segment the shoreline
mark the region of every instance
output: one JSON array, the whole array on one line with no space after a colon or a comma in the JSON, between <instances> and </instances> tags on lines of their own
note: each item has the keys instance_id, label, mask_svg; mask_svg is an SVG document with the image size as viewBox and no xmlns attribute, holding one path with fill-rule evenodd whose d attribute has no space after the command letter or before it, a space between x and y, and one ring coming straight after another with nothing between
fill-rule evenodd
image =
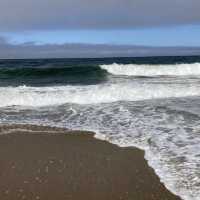
<instances>
[{"instance_id":1,"label":"shoreline","mask_svg":"<svg viewBox=\"0 0 200 200\"><path fill-rule=\"evenodd\" d=\"M73 131L62 128L55 128L31 125L0 125L0 199L5 200L37 199L46 200L53 200L57 199L62 200L119 200L181 200L181 198L173 194L161 183L159 178L148 164L144 157L144 151L133 147L121 148L116 145L94 138L95 133L83 131Z\"/></svg>"}]
</instances>

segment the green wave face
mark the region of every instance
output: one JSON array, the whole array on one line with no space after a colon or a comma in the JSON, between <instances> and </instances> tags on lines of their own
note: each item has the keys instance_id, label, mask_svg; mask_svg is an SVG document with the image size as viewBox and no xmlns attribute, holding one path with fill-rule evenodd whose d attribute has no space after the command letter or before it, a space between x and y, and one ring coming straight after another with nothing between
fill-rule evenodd
<instances>
[{"instance_id":1,"label":"green wave face","mask_svg":"<svg viewBox=\"0 0 200 200\"><path fill-rule=\"evenodd\" d=\"M106 80L106 77L107 73L99 67L97 66L73 66L71 67L24 67L0 68L0 84L3 85L20 85L24 84L33 86L36 85L41 85L41 86L54 84L97 84L102 82Z\"/></svg>"}]
</instances>

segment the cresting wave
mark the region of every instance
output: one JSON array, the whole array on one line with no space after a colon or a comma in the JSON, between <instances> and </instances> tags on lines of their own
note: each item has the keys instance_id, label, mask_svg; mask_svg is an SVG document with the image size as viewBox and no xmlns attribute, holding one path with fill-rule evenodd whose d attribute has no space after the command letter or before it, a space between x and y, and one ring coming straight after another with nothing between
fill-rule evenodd
<instances>
[{"instance_id":1,"label":"cresting wave","mask_svg":"<svg viewBox=\"0 0 200 200\"><path fill-rule=\"evenodd\" d=\"M18 86L26 84L26 85L31 86L46 86L58 84L62 85L71 84L97 84L105 81L106 80L106 76L108 73L104 70L103 70L98 66L93 65L89 66L75 66L71 65L73 66L50 66L44 67L46 66L28 67L16 67L18 66L10 67L0 68L0 85L7 86Z\"/></svg>"},{"instance_id":2,"label":"cresting wave","mask_svg":"<svg viewBox=\"0 0 200 200\"><path fill-rule=\"evenodd\" d=\"M97 66L91 66L85 67L87 66L82 67L80 66L72 67L74 66L68 67L70 66L64 67L48 67L42 66L44 67L12 67L14 68L8 67L4 68L0 68L0 78L9 77L7 78L18 77L42 77L59 76L80 75L83 73L86 75L94 75L94 73L101 73L102 70Z\"/></svg>"},{"instance_id":3,"label":"cresting wave","mask_svg":"<svg viewBox=\"0 0 200 200\"><path fill-rule=\"evenodd\" d=\"M49 78L53 77L69 79L70 78L90 77L93 76L96 78L105 76L107 72L114 75L140 76L196 76L200 76L200 63L186 64L159 65L125 64L121 64L113 63L115 64L102 65L80 66L72 67L74 66L50 67L27 67L29 68L23 67L12 67L0 68L0 79L24 79L29 78L33 79L40 78Z\"/></svg>"},{"instance_id":4,"label":"cresting wave","mask_svg":"<svg viewBox=\"0 0 200 200\"><path fill-rule=\"evenodd\" d=\"M116 75L136 76L144 76L148 77L155 76L199 76L200 74L200 63L186 64L166 65L147 65L127 64L119 64L113 63L115 64L107 65L101 65L101 68L105 70L111 74Z\"/></svg>"},{"instance_id":5,"label":"cresting wave","mask_svg":"<svg viewBox=\"0 0 200 200\"><path fill-rule=\"evenodd\" d=\"M193 84L171 84L157 84L145 83L141 84L135 83L118 83L114 84L106 84L86 86L65 86L43 87L28 87L24 86L16 87L0 87L0 107L13 106L31 106L36 107L49 106L60 105L68 103L83 104L91 104L106 103L122 101L137 101L153 99L171 98L178 97L200 96L200 86Z\"/></svg>"}]
</instances>

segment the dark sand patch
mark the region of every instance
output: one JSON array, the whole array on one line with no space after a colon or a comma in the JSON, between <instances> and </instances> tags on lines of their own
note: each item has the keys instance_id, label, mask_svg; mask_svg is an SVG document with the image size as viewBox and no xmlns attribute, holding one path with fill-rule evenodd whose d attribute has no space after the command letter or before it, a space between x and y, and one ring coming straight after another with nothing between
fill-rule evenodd
<instances>
[{"instance_id":1,"label":"dark sand patch","mask_svg":"<svg viewBox=\"0 0 200 200\"><path fill-rule=\"evenodd\" d=\"M144 152L135 148L120 148L107 142L101 141L94 138L92 133L69 132L71 134L62 134L67 131L63 129L29 126L4 126L0 128L0 133L5 132L13 132L0 136L0 200L87 200L180 200L180 198L174 195L167 190L144 159ZM46 133L51 131L51 134Z\"/></svg>"}]
</instances>

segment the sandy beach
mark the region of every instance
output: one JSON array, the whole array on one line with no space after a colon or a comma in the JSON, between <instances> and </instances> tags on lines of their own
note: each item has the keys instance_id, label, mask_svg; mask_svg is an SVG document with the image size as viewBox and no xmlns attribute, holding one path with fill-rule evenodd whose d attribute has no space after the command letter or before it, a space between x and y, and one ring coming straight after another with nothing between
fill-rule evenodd
<instances>
[{"instance_id":1,"label":"sandy beach","mask_svg":"<svg viewBox=\"0 0 200 200\"><path fill-rule=\"evenodd\" d=\"M161 182L152 169L148 165L144 157L144 152L135 148L120 148L107 142L98 140L94 138L94 134L89 132L73 132L62 129L54 128L19 125L20 126L0 126L0 199L3 200L93 200L180 200L180 198L170 193Z\"/></svg>"}]
</instances>

